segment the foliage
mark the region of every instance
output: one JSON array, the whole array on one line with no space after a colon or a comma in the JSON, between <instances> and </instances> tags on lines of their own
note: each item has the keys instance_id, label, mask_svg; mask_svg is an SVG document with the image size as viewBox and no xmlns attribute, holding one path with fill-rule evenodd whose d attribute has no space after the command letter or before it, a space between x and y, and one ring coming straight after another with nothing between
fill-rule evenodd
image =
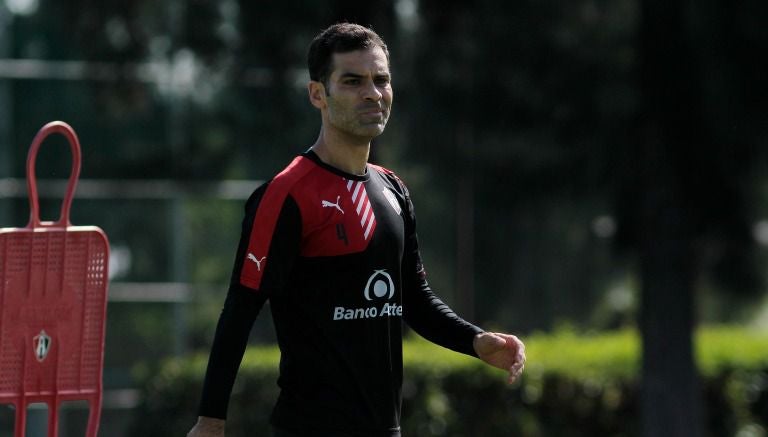
<instances>
[{"instance_id":1,"label":"foliage","mask_svg":"<svg viewBox=\"0 0 768 437\"><path fill-rule=\"evenodd\" d=\"M397 104L387 133L375 141L371 158L396 170L413 189L426 263L436 290L458 310L475 310L476 321L506 324L515 330L548 329L563 319L589 324L610 283L634 266L610 252L613 243L632 234L639 188L632 168L636 119L642 117L637 35L643 2L637 0L556 2L441 1L281 2L268 7L236 0L209 2L179 0L162 4L145 0L133 2L41 2L35 14L14 16L1 48L4 57L105 63L109 69L86 80L0 79L0 94L9 100L0 116L0 177L24 177L22 162L30 139L45 120L65 119L77 129L84 147L83 178L215 181L234 178L267 179L315 140L320 120L307 101L302 77L306 44L324 25L346 19L373 25L390 44ZM696 154L681 149L680 170L687 172L701 218L718 218L702 240L702 283L719 290L727 277L734 295L747 289L754 245L746 226L760 217L758 187L765 175L765 101L765 82L752 66L752 53L764 53L768 38L761 20L767 7L752 0L716 14L723 2L711 2L688 11L698 55L691 67L692 81L700 81L707 118L699 126L711 130L721 148L697 146ZM186 276L176 273L170 248L179 243L164 237L173 208L106 199L78 221L101 225L114 240L124 243L136 261L125 281L226 281L233 248L223 245L220 232L200 233L195 230L215 214L193 204L181 211L192 218L183 235L210 249L199 260L190 256ZM38 162L41 177L61 177L67 152L65 148ZM1 201L0 216L13 225L25 222L26 202ZM609 221L609 231L596 233L593 225L598 217ZM411 26L403 25L403 9L414 8ZM735 300L719 317L733 319Z\"/></svg>"},{"instance_id":2,"label":"foliage","mask_svg":"<svg viewBox=\"0 0 768 437\"><path fill-rule=\"evenodd\" d=\"M517 435L529 437L637 436L639 337L635 331L627 330L603 333L583 334L565 328L552 334L534 334L526 338L528 362L524 379L510 387L504 385L504 372L486 366L477 360L436 346L420 338L410 338L404 342L403 433L407 436L500 436ZM713 327L700 330L697 339L697 357L703 377L703 389L709 411L707 436L730 436L747 427L757 429L768 425L768 363L768 335L733 327ZM131 435L159 436L182 435L193 423L207 357L202 353L186 358L167 361L157 371L141 370L144 386L142 403ZM246 353L230 403L227 435L252 435L254 430L268 429L268 416L277 394L276 380L279 351L273 346L251 347Z\"/></svg>"}]
</instances>

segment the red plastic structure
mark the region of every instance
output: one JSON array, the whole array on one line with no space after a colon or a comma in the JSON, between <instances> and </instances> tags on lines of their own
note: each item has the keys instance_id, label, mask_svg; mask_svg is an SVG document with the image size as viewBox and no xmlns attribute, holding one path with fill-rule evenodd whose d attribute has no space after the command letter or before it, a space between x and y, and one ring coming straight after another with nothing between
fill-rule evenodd
<instances>
[{"instance_id":1,"label":"red plastic structure","mask_svg":"<svg viewBox=\"0 0 768 437\"><path fill-rule=\"evenodd\" d=\"M58 431L59 407L63 401L85 400L90 408L86 437L96 437L101 411L103 360L109 249L107 237L101 229L93 226L71 226L69 213L80 171L80 146L76 135L70 126L62 122L51 122L41 129L32 142L27 161L27 181L30 204L30 221L25 228L0 228L0 404L12 404L15 408L15 437L24 437L26 428L26 412L30 403L46 403L48 407L48 437L57 437ZM35 167L36 156L43 140L52 133L63 134L69 142L73 157L71 172L59 219L55 222L40 222Z\"/></svg>"}]
</instances>

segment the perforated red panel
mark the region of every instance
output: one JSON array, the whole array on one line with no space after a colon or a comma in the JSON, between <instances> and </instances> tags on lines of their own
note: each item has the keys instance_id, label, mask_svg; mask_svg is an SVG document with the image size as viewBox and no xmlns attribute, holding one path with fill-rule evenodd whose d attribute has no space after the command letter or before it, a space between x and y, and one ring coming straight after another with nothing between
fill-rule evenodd
<instances>
[{"instance_id":1,"label":"perforated red panel","mask_svg":"<svg viewBox=\"0 0 768 437\"><path fill-rule=\"evenodd\" d=\"M80 393L98 390L103 347L107 246L106 237L96 229L85 229L81 227L74 230L38 232L25 231L17 232L0 231L0 249L3 263L0 267L0 358L0 397L8 397L14 393L19 396L23 390L27 396L42 395L48 393ZM34 338L42 333L50 338L47 348L37 346ZM36 357L36 352L44 353L48 349L44 357Z\"/></svg>"}]
</instances>

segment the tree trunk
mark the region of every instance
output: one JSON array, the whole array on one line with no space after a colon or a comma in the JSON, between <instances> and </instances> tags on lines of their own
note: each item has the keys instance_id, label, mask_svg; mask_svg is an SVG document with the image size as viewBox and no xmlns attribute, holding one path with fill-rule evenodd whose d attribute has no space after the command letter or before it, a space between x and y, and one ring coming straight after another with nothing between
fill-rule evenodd
<instances>
[{"instance_id":1,"label":"tree trunk","mask_svg":"<svg viewBox=\"0 0 768 437\"><path fill-rule=\"evenodd\" d=\"M643 351L642 362L641 414L644 437L696 437L701 435L700 398L692 342L692 332L695 324L694 283L695 255L692 249L692 233L687 211L683 205L680 186L668 164L670 158L666 147L649 137L643 160L646 177L641 238L641 264L642 288L640 324Z\"/></svg>"},{"instance_id":2,"label":"tree trunk","mask_svg":"<svg viewBox=\"0 0 768 437\"><path fill-rule=\"evenodd\" d=\"M696 260L693 244L696 233L696 219L692 205L688 155L697 144L701 94L696 82L690 35L686 28L686 13L680 0L644 0L642 6L642 22L640 31L641 87L643 98L642 142L640 165L642 186L640 246L642 285L640 325L643 350L642 367L641 412L643 435L647 437L697 437L702 435L701 399L693 353L692 333L695 325L694 291Z\"/></svg>"}]
</instances>

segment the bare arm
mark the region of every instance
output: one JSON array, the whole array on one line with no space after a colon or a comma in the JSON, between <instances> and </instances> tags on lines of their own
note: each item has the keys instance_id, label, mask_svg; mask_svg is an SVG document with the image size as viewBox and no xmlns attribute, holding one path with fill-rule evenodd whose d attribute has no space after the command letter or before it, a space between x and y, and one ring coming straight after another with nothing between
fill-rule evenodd
<instances>
[{"instance_id":1,"label":"bare arm","mask_svg":"<svg viewBox=\"0 0 768 437\"><path fill-rule=\"evenodd\" d=\"M225 420L207 417L203 416L199 416L197 422L187 435L187 437L224 437L225 433Z\"/></svg>"}]
</instances>

